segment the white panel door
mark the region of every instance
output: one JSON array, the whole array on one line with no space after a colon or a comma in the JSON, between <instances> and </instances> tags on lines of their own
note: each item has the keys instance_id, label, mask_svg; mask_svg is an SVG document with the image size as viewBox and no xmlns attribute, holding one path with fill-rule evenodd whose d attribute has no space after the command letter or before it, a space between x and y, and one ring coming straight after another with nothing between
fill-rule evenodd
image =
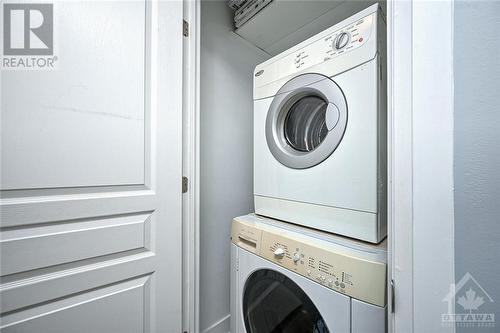
<instances>
[{"instance_id":1,"label":"white panel door","mask_svg":"<svg viewBox=\"0 0 500 333\"><path fill-rule=\"evenodd\" d=\"M54 53L58 56L56 68L51 70L10 70L1 72L1 222L0 226L1 274L0 292L1 306L0 328L2 332L66 332L181 332L181 276L182 68L182 1L135 1L59 1L54 3Z\"/></svg>"}]
</instances>

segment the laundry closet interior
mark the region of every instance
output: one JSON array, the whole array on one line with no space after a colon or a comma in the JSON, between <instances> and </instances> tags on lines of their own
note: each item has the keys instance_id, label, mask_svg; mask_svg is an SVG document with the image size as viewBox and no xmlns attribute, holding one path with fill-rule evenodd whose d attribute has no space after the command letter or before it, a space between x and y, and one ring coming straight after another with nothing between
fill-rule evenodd
<instances>
[{"instance_id":1,"label":"laundry closet interior","mask_svg":"<svg viewBox=\"0 0 500 333\"><path fill-rule=\"evenodd\" d=\"M378 3L378 17L383 19L385 28L387 17L386 2L364 1L274 1L236 30L233 19L235 14L226 1L201 1L199 15L199 155L199 286L198 323L200 332L228 332L231 328L231 285L232 260L231 255L231 228L233 218L255 212L254 188L275 193L287 190L285 185L276 185L276 189L270 189L273 185L269 178L254 180L254 172L265 173L267 167L271 175L279 166L268 166L265 159L260 159L254 145L254 115L254 81L260 77L256 66L372 6ZM351 172L368 167L375 160L375 174L351 179L343 174L332 175L342 185L330 190L304 186L304 191L314 191L317 203L326 207L330 203L320 202L322 194L341 201L341 193L350 182L358 187L351 196L366 192L360 183L366 180L375 184L373 196L363 195L364 204L373 206L386 222L387 192L386 161L380 161L380 156L387 159L387 117L373 114L374 130L367 128L365 134L378 141L373 150L363 150L371 157L344 172ZM300 148L304 154L319 150L326 137L337 136L337 142L332 143L334 150L343 144L342 138L356 116L349 113L357 102L346 100L346 115L338 102L332 114L326 105L322 116L326 121L327 131L340 130L338 134L312 133L320 138L318 142L311 141ZM368 248L387 247L386 229L370 216L347 217L372 220L369 232L355 230L365 236L357 237L345 229L329 230L323 234L342 234L350 237L343 239L365 238L354 242ZM310 168L319 165L335 152L325 150L323 159L310 161L288 156L292 172L304 170L304 176ZM374 66L377 75L386 76L378 88L378 94L386 94L387 73L386 66ZM355 48L371 36L356 36L351 34L346 41ZM387 249L378 254L384 268L385 288L390 273L385 269L387 261ZM386 45L384 36L378 46L382 63L387 61L385 50ZM321 174L323 187L329 182L328 169ZM300 183L300 179L285 178L279 180L287 183ZM273 211L274 203L265 202L262 209ZM388 296L386 287L382 306L387 310ZM308 229L324 229L320 224L302 227ZM294 135L283 134L290 145ZM355 206L352 210L362 213L366 208ZM331 54L333 63L338 58L334 48ZM302 212L302 207L292 207L291 211ZM360 89L370 83L358 81ZM288 119L282 119L282 127L286 129ZM287 207L287 202L278 202L278 207ZM309 83L313 85L319 79L311 77ZM387 109L386 101L376 107ZM336 35L327 42L334 46ZM345 162L357 158L345 155ZM283 151L277 146L275 157ZM354 28L359 19L351 26L338 28ZM366 96L367 101L378 96ZM286 160L279 163L286 168ZM348 70L338 70L336 75ZM289 130L301 131L296 127ZM367 66L364 71L373 70ZM267 192L261 198L268 198Z\"/></svg>"}]
</instances>

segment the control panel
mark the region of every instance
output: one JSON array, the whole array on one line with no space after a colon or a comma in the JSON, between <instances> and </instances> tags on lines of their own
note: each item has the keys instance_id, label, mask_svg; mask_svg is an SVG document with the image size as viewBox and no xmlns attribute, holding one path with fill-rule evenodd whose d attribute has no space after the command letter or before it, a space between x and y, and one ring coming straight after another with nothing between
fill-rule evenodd
<instances>
[{"instance_id":1,"label":"control panel","mask_svg":"<svg viewBox=\"0 0 500 333\"><path fill-rule=\"evenodd\" d=\"M254 225L235 220L233 224L232 237L233 243L270 261L318 283L325 287L372 304L385 307L386 301L386 263L382 261L370 260L359 256L347 248L343 250L330 246L327 241L309 237L262 224Z\"/></svg>"},{"instance_id":2,"label":"control panel","mask_svg":"<svg viewBox=\"0 0 500 333\"><path fill-rule=\"evenodd\" d=\"M376 12L369 15L322 37L312 41L308 44L295 52L288 55L280 59L274 64L277 68L280 75L284 77L304 69L332 59L359 47L363 45L371 38L375 21Z\"/></svg>"}]
</instances>

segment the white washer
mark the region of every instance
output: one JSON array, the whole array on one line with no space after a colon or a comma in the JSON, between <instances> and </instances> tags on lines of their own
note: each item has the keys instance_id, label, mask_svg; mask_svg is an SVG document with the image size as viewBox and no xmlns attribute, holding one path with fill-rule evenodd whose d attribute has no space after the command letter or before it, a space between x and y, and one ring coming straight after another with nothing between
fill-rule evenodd
<instances>
[{"instance_id":1,"label":"white washer","mask_svg":"<svg viewBox=\"0 0 500 333\"><path fill-rule=\"evenodd\" d=\"M257 66L254 75L254 182L255 210L258 214L375 243L380 242L386 235L386 145L386 107L385 22L378 4L370 7Z\"/></svg>"},{"instance_id":2,"label":"white washer","mask_svg":"<svg viewBox=\"0 0 500 333\"><path fill-rule=\"evenodd\" d=\"M385 241L379 245L372 245L280 222L251 214L233 219L232 230L231 259L231 333L329 333L360 333L364 332L377 333L386 332L386 253Z\"/></svg>"}]
</instances>

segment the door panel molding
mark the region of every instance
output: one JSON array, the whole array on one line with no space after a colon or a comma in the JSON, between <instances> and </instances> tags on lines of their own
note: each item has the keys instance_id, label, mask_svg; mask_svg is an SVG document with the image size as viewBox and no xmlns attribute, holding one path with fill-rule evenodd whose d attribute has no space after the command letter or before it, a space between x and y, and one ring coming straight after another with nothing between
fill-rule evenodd
<instances>
[{"instance_id":1,"label":"door panel molding","mask_svg":"<svg viewBox=\"0 0 500 333\"><path fill-rule=\"evenodd\" d=\"M146 249L146 244L151 242L146 236L151 213L113 217L89 219L77 222L61 223L54 223L42 226L32 225L22 228L10 228L2 232L0 242L0 249L2 253L1 271L2 275L6 275L90 258L142 248Z\"/></svg>"},{"instance_id":2,"label":"door panel molding","mask_svg":"<svg viewBox=\"0 0 500 333\"><path fill-rule=\"evenodd\" d=\"M0 227L4 228L50 222L76 219L89 218L119 214L129 214L150 211L154 210L156 202L156 193L150 190L144 191L137 191L113 193L93 194L86 194L55 196L50 196L31 198L26 198L4 199L0 201L2 205Z\"/></svg>"},{"instance_id":3,"label":"door panel molding","mask_svg":"<svg viewBox=\"0 0 500 333\"><path fill-rule=\"evenodd\" d=\"M56 331L78 332L103 331L107 328L111 331L130 332L145 332L145 319L149 315L142 304L150 291L148 285L150 276L143 276L95 289L68 296L48 303L43 303L4 315L0 328L6 333L11 331L36 332L52 329ZM85 307L92 311L82 311L76 307ZM68 315L76 317L71 320L66 320ZM112 316L106 317L111 312L120 317ZM125 312L122 304L126 304ZM99 319L99 312L103 317ZM122 319L127 316L126 320Z\"/></svg>"},{"instance_id":4,"label":"door panel molding","mask_svg":"<svg viewBox=\"0 0 500 333\"><path fill-rule=\"evenodd\" d=\"M145 101L150 97L148 83L149 56L150 20L146 15L150 8L149 1L143 1L91 3L59 2L53 3L55 47L59 61L57 69L50 71L31 71L29 76L23 75L21 71L2 72L2 80L7 83L2 88L2 155L2 169L1 190L10 190L117 185L132 185L145 184L151 170L149 161L151 141L151 104Z\"/></svg>"}]
</instances>

